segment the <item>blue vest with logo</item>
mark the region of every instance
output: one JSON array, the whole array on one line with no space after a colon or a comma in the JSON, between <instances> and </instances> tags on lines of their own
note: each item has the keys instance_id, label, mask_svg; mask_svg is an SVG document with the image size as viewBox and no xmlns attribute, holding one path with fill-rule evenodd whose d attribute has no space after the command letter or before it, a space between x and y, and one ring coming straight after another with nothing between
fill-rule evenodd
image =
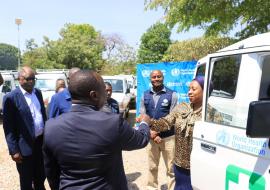
<instances>
[{"instance_id":1,"label":"blue vest with logo","mask_svg":"<svg viewBox=\"0 0 270 190\"><path fill-rule=\"evenodd\" d=\"M166 87L165 86L166 92L162 91L161 92L160 91L161 95L157 103L156 108L153 98L153 93L149 90L145 91L144 94L144 103L146 111L146 114L150 116L151 118L158 119L165 116L169 114L172 98L173 91ZM171 129L167 131L162 132L161 131L159 136L162 138L168 137L174 135L174 127L171 128Z\"/></svg>"}]
</instances>

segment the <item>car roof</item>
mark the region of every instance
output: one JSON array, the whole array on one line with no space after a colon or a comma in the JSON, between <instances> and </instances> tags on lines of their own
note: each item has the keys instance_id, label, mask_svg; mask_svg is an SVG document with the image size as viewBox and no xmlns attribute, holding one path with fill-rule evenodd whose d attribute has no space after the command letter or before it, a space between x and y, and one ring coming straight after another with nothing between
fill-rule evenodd
<instances>
[{"instance_id":1,"label":"car roof","mask_svg":"<svg viewBox=\"0 0 270 190\"><path fill-rule=\"evenodd\" d=\"M68 76L64 73L60 73L48 72L45 72L41 73L37 73L36 76L37 79L56 79L61 78L66 79L67 77Z\"/></svg>"},{"instance_id":2,"label":"car roof","mask_svg":"<svg viewBox=\"0 0 270 190\"><path fill-rule=\"evenodd\" d=\"M126 80L126 77L122 76L114 75L112 76L102 76L103 79L115 79Z\"/></svg>"}]
</instances>

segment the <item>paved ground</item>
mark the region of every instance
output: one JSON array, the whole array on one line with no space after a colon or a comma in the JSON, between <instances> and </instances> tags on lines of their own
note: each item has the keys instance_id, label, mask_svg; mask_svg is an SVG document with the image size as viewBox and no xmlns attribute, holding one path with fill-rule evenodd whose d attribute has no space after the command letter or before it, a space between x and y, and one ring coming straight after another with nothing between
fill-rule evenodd
<instances>
[{"instance_id":1,"label":"paved ground","mask_svg":"<svg viewBox=\"0 0 270 190\"><path fill-rule=\"evenodd\" d=\"M129 187L130 190L144 190L146 185L147 179L147 171L148 167L147 162L147 152L145 148L140 150L132 151L123 151L123 155L125 170L128 181ZM2 123L0 123L0 190L19 190L19 181L18 176L14 162L10 158L8 154L7 148L2 128ZM161 185L160 185L162 190L166 189L165 185L166 180L165 175L165 167L161 159L159 180ZM132 110L129 117L129 122L133 122L135 118L135 112L136 111ZM47 189L50 189L47 183L46 184Z\"/></svg>"}]
</instances>

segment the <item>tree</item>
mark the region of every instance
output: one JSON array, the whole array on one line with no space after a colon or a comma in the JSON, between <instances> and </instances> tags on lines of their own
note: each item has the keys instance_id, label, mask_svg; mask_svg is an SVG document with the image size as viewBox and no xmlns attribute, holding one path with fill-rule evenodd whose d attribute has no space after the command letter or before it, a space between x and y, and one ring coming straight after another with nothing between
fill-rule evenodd
<instances>
[{"instance_id":1,"label":"tree","mask_svg":"<svg viewBox=\"0 0 270 190\"><path fill-rule=\"evenodd\" d=\"M18 48L17 48L13 46L8 44L0 43L0 69L3 70L16 70L16 69L18 66Z\"/></svg>"},{"instance_id":2,"label":"tree","mask_svg":"<svg viewBox=\"0 0 270 190\"><path fill-rule=\"evenodd\" d=\"M59 69L65 68L78 67L83 69L87 69L100 70L105 62L102 57L102 53L104 49L104 40L101 36L99 32L95 31L94 27L88 24L67 24L60 30L60 39L53 41L45 36L41 47L38 47L35 43L33 39L31 39L26 43L27 49L23 57L23 64L30 65L34 68Z\"/></svg>"},{"instance_id":3,"label":"tree","mask_svg":"<svg viewBox=\"0 0 270 190\"><path fill-rule=\"evenodd\" d=\"M210 0L206 1L200 0L168 0L164 1L156 0L145 0L146 9L156 9L161 6L165 11L166 22L171 28L178 24L178 31L188 31L192 27L199 27L205 29L205 34L208 36L216 36L219 34L228 34L236 25L240 23L243 27L240 32L236 33L236 36L243 38L268 31L268 27L267 27L270 23L270 16L269 12L270 2L269 0L262 0L258 1L252 0Z\"/></svg>"},{"instance_id":4,"label":"tree","mask_svg":"<svg viewBox=\"0 0 270 190\"><path fill-rule=\"evenodd\" d=\"M230 38L205 37L200 37L202 38L196 38L194 39L177 42L174 43L170 45L163 58L162 61L178 61L193 60L197 60L205 56L210 53L213 53L220 49L221 49L235 42L235 40Z\"/></svg>"},{"instance_id":5,"label":"tree","mask_svg":"<svg viewBox=\"0 0 270 190\"><path fill-rule=\"evenodd\" d=\"M136 53L135 49L130 46L124 41L120 35L116 34L112 34L110 35L104 35L103 37L105 41L105 46L106 50L104 53L104 58L106 61L106 63L102 69L101 73L104 74L108 75L121 74L135 74L136 70Z\"/></svg>"},{"instance_id":6,"label":"tree","mask_svg":"<svg viewBox=\"0 0 270 190\"><path fill-rule=\"evenodd\" d=\"M104 41L101 36L99 32L95 31L94 27L88 24L78 24L80 25L72 24L66 24L64 28L60 32L61 39L57 41L56 47L58 55L57 56L57 62L64 64L67 68L76 67L87 69L92 68L90 69L100 70L104 64L104 60L102 58L102 53L104 49Z\"/></svg>"},{"instance_id":7,"label":"tree","mask_svg":"<svg viewBox=\"0 0 270 190\"><path fill-rule=\"evenodd\" d=\"M165 24L161 23L157 23L152 26L142 35L141 39L141 43L138 52L138 62L141 63L150 63L162 61L161 60L165 52L171 43L170 37L171 33L171 32Z\"/></svg>"},{"instance_id":8,"label":"tree","mask_svg":"<svg viewBox=\"0 0 270 190\"><path fill-rule=\"evenodd\" d=\"M23 55L22 60L23 58L23 65L27 65L30 66L35 69L61 69L65 68L65 65L58 63L57 62L57 48L55 48L55 43L54 41L50 41L48 37L44 37L44 41L42 44L44 45L41 47L37 47L39 46L35 43L34 39L27 40L26 43L26 51Z\"/></svg>"}]
</instances>

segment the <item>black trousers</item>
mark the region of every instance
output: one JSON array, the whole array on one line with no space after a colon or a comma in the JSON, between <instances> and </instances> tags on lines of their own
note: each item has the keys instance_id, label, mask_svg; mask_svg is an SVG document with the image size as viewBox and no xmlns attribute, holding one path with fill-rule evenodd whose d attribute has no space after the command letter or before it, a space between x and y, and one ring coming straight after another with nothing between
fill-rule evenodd
<instances>
[{"instance_id":1,"label":"black trousers","mask_svg":"<svg viewBox=\"0 0 270 190\"><path fill-rule=\"evenodd\" d=\"M174 169L175 177L176 182L174 190L192 190L191 182L190 171L190 170L180 167L176 165L174 165Z\"/></svg>"},{"instance_id":2,"label":"black trousers","mask_svg":"<svg viewBox=\"0 0 270 190\"><path fill-rule=\"evenodd\" d=\"M20 179L20 182L21 190L45 190L44 182L45 180L45 173L44 166L42 149L43 139L43 135L35 139L34 145L33 147L33 151L32 155L23 157L22 163L18 163L16 164Z\"/></svg>"}]
</instances>

